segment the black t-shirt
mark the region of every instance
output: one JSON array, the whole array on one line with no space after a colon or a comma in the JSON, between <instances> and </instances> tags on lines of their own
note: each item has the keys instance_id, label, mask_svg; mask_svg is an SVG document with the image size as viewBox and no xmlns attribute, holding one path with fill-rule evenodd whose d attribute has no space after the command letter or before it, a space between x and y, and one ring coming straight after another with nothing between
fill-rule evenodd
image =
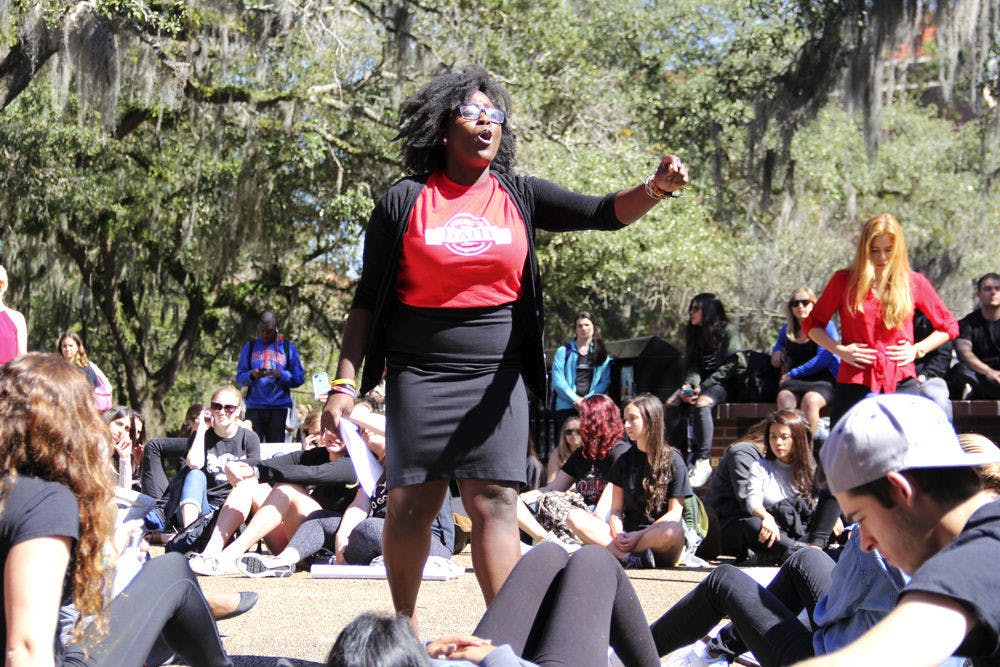
<instances>
[{"instance_id":1,"label":"black t-shirt","mask_svg":"<svg viewBox=\"0 0 1000 667\"><path fill-rule=\"evenodd\" d=\"M606 484L606 477L612 465L626 451L631 448L630 444L623 440L619 440L612 448L604 459L600 461L594 461L584 458L582 448L578 448L568 457L561 470L576 481L576 489L583 497L585 503L589 506L596 505Z\"/></svg>"},{"instance_id":2,"label":"black t-shirt","mask_svg":"<svg viewBox=\"0 0 1000 667\"><path fill-rule=\"evenodd\" d=\"M240 427L232 438L221 438L211 429L205 434L205 464L203 468L207 478L207 495L210 504L215 507L221 507L232 488L225 474L225 468L229 463L239 460L260 460L260 442L258 436L252 431ZM193 437L188 446L189 451Z\"/></svg>"},{"instance_id":3,"label":"black t-shirt","mask_svg":"<svg viewBox=\"0 0 1000 667\"><path fill-rule=\"evenodd\" d=\"M669 498L685 498L694 494L688 478L688 471L680 454L671 448L671 472L663 503L650 515L645 512L647 499L642 482L651 470L645 453L637 447L631 447L612 464L606 480L624 490L623 525L626 531L631 531L650 525L667 512Z\"/></svg>"},{"instance_id":4,"label":"black t-shirt","mask_svg":"<svg viewBox=\"0 0 1000 667\"><path fill-rule=\"evenodd\" d=\"M971 341L973 353L984 363L994 369L1000 369L1000 321L990 322L983 317L981 311L977 309L959 321L959 338Z\"/></svg>"},{"instance_id":5,"label":"black t-shirt","mask_svg":"<svg viewBox=\"0 0 1000 667\"><path fill-rule=\"evenodd\" d=\"M978 621L955 652L957 656L970 657L976 667L1000 667L1000 571L997 567L998 554L1000 554L1000 500L988 503L974 512L960 534L947 546L923 564L917 571L908 585L901 591L900 598L912 592L920 592L946 597L959 603Z\"/></svg>"},{"instance_id":6,"label":"black t-shirt","mask_svg":"<svg viewBox=\"0 0 1000 667\"><path fill-rule=\"evenodd\" d=\"M58 483L23 476L17 478L7 497L0 516L0 571L5 570L8 554L13 546L32 539L55 536L71 538L75 544L79 534L79 513L76 499L68 488ZM53 640L57 665L62 663L63 648L57 631ZM64 580L63 603L69 602L71 597L70 581ZM0 640L6 646L6 616L0 622ZM6 609L3 590L0 586L0 609ZM3 484L5 491L10 483L10 478L4 478ZM52 573L52 576L59 576L66 573Z\"/></svg>"}]
</instances>

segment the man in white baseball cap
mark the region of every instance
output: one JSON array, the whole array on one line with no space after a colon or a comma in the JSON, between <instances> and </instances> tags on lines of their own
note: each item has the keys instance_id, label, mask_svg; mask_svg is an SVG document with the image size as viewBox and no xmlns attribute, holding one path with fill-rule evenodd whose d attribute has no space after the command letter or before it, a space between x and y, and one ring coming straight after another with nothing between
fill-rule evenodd
<instances>
[{"instance_id":1,"label":"man in white baseball cap","mask_svg":"<svg viewBox=\"0 0 1000 667\"><path fill-rule=\"evenodd\" d=\"M904 665L911 667L939 665L951 655L969 657L975 666L1000 665L1000 501L982 489L974 467L1000 461L1000 450L985 454L965 454L945 414L931 401L914 395L890 394L867 398L852 408L838 423L820 452L825 479L849 520L860 524L861 547L869 551L877 549L887 561L913 576L901 593L896 608L857 641L834 653L799 664L806 665Z\"/></svg>"}]
</instances>

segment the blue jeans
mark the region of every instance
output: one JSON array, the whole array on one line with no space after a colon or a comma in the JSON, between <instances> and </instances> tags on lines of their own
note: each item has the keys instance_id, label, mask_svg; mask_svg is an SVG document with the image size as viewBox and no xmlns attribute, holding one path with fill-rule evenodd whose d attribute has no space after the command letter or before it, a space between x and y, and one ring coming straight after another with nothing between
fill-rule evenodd
<instances>
[{"instance_id":1,"label":"blue jeans","mask_svg":"<svg viewBox=\"0 0 1000 667\"><path fill-rule=\"evenodd\" d=\"M209 504L207 496L207 477L203 470L197 469L191 469L186 473L182 487L181 498L177 514L179 524L183 523L180 509L184 504L193 502L200 505L201 512L202 516L210 514L215 508Z\"/></svg>"}]
</instances>

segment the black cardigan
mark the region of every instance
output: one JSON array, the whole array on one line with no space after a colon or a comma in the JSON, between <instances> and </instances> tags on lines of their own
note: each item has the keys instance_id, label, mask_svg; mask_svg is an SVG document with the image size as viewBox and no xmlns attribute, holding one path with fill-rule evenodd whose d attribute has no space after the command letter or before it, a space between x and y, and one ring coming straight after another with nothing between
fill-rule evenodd
<instances>
[{"instance_id":1,"label":"black cardigan","mask_svg":"<svg viewBox=\"0 0 1000 667\"><path fill-rule=\"evenodd\" d=\"M527 332L522 354L522 375L528 388L539 398L545 395L545 362L543 342L544 317L540 276L534 240L534 229L558 232L589 229L616 230L624 227L614 213L614 193L599 197L580 195L538 178L492 172L515 204L526 226L529 248L524 274L526 282L519 305L531 330ZM367 226L364 245L362 275L351 307L372 312L371 329L368 338L360 392L365 393L378 384L382 377L386 361L385 339L389 312L396 298L395 287L399 256L412 209L425 184L426 177L407 177L393 184L378 201Z\"/></svg>"}]
</instances>

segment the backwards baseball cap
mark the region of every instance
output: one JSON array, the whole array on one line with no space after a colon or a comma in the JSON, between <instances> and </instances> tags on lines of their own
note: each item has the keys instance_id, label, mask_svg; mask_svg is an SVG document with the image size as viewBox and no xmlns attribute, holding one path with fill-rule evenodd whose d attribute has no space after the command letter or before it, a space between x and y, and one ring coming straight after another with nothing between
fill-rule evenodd
<instances>
[{"instance_id":1,"label":"backwards baseball cap","mask_svg":"<svg viewBox=\"0 0 1000 667\"><path fill-rule=\"evenodd\" d=\"M904 394L885 394L864 399L849 410L837 423L820 451L823 472L832 492L839 493L882 478L890 472L916 468L970 467L1000 462L1000 450L979 454L966 453L961 447L952 425L942 410L933 402L920 396Z\"/></svg>"}]
</instances>

